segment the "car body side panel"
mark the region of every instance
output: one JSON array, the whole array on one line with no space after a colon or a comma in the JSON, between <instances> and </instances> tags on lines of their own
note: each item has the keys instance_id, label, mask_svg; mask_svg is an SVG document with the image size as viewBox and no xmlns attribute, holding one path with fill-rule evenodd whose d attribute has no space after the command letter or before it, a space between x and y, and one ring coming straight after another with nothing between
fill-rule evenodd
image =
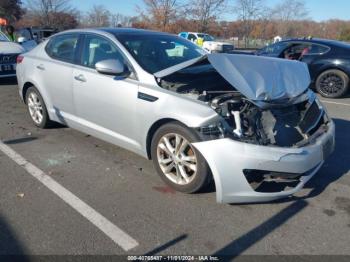
<instances>
[{"instance_id":1,"label":"car body side panel","mask_svg":"<svg viewBox=\"0 0 350 262\"><path fill-rule=\"evenodd\" d=\"M325 57L321 59L316 59L310 63L306 61L308 64L311 77L315 83L316 81L318 76L323 72L330 69L338 69L344 72L350 76L350 58L349 60L345 59L337 59Z\"/></svg>"},{"instance_id":2,"label":"car body side panel","mask_svg":"<svg viewBox=\"0 0 350 262\"><path fill-rule=\"evenodd\" d=\"M59 122L55 115L50 114L50 108L53 108L53 103L50 95L42 80L36 73L36 69L35 65L37 60L36 53L40 50L34 49L32 51L23 55L24 59L21 64L17 65L17 69L16 71L18 83L20 98L26 99L22 96L24 85L27 84L34 85L38 90L43 98L49 114L51 119L55 121Z\"/></svg>"},{"instance_id":3,"label":"car body side panel","mask_svg":"<svg viewBox=\"0 0 350 262\"><path fill-rule=\"evenodd\" d=\"M48 91L53 104L50 110L55 109L55 108L68 113L74 114L73 98L72 92L73 76L73 65L65 62L58 61L44 56L40 59L36 59L34 66L35 73L42 84Z\"/></svg>"},{"instance_id":4,"label":"car body side panel","mask_svg":"<svg viewBox=\"0 0 350 262\"><path fill-rule=\"evenodd\" d=\"M84 128L88 128L98 130L103 133L110 134L115 144L128 148L133 151L141 151L140 141L135 140L139 131L134 125L142 119L137 119L137 110L136 103L138 91L138 81L130 79L122 79L115 77L101 74L92 69L80 66L76 66L73 72L74 77L80 75L85 78L85 82L78 81L74 79L73 92L75 111L75 116L80 120L75 124L86 125Z\"/></svg>"},{"instance_id":5,"label":"car body side panel","mask_svg":"<svg viewBox=\"0 0 350 262\"><path fill-rule=\"evenodd\" d=\"M204 126L219 120L219 115L211 108L205 104L166 90L160 88L155 86L146 86L141 84L139 87L139 93L146 94L157 98L157 100L153 102L148 101L138 98L136 105L138 118L141 120L137 122L138 138L137 138L141 143L143 148L146 149L146 145L148 133L153 124L164 119L171 119L179 122L189 127L197 127Z\"/></svg>"},{"instance_id":6,"label":"car body side panel","mask_svg":"<svg viewBox=\"0 0 350 262\"><path fill-rule=\"evenodd\" d=\"M50 118L51 119L58 122L62 122L56 114L57 110L71 114L74 113L72 90L72 78L73 65L52 59L45 53L45 44L40 44L39 46L28 53L24 54L24 59L22 64L18 65L18 69L17 78L20 79L21 84L20 89L22 89L24 84L28 82L32 83L40 92L45 102ZM25 72L25 78L23 78L23 72Z\"/></svg>"}]
</instances>

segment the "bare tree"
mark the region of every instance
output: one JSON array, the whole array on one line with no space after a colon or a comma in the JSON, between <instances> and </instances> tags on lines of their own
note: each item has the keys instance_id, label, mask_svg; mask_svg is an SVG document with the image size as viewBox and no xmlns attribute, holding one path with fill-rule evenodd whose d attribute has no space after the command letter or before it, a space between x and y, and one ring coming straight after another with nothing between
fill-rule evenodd
<instances>
[{"instance_id":1,"label":"bare tree","mask_svg":"<svg viewBox=\"0 0 350 262\"><path fill-rule=\"evenodd\" d=\"M278 31L280 35L287 36L298 35L298 23L294 23L294 21L301 20L306 20L309 13L308 9L307 9L304 0L284 0L283 2L275 6L271 11L272 15L271 14L272 19L279 21Z\"/></svg>"},{"instance_id":2,"label":"bare tree","mask_svg":"<svg viewBox=\"0 0 350 262\"><path fill-rule=\"evenodd\" d=\"M203 32L207 32L208 30L208 25L211 23L209 22L215 20L217 15L221 14L224 10L227 0L190 0L187 9L189 14L190 13L191 13L193 18L198 21L198 26L199 31Z\"/></svg>"},{"instance_id":3,"label":"bare tree","mask_svg":"<svg viewBox=\"0 0 350 262\"><path fill-rule=\"evenodd\" d=\"M57 23L56 24L54 17L56 16L52 14L55 14L59 13L62 14L62 13L69 14L75 16L76 9L75 11L70 4L71 0L28 0L27 2L27 6L29 10L30 13L35 16L39 19L42 26L53 27L55 27Z\"/></svg>"},{"instance_id":4,"label":"bare tree","mask_svg":"<svg viewBox=\"0 0 350 262\"><path fill-rule=\"evenodd\" d=\"M245 45L246 47L248 43L248 39L253 31L255 22L265 16L267 11L264 0L236 0L236 3L234 7L234 11L237 15L238 19L241 21L242 25L242 30L245 41Z\"/></svg>"},{"instance_id":5,"label":"bare tree","mask_svg":"<svg viewBox=\"0 0 350 262\"><path fill-rule=\"evenodd\" d=\"M94 5L87 13L82 19L81 24L82 27L106 27L110 26L110 19L111 13L102 5Z\"/></svg>"},{"instance_id":6,"label":"bare tree","mask_svg":"<svg viewBox=\"0 0 350 262\"><path fill-rule=\"evenodd\" d=\"M110 22L112 27L130 27L132 23L132 17L128 16L119 13L115 13L110 15Z\"/></svg>"},{"instance_id":7,"label":"bare tree","mask_svg":"<svg viewBox=\"0 0 350 262\"><path fill-rule=\"evenodd\" d=\"M138 7L140 13L144 20L150 20L150 22L154 24L155 27L161 30L166 31L171 22L176 18L176 16L178 5L179 0L143 0L145 6L145 10L142 10L142 9Z\"/></svg>"},{"instance_id":8,"label":"bare tree","mask_svg":"<svg viewBox=\"0 0 350 262\"><path fill-rule=\"evenodd\" d=\"M302 20L306 19L309 13L308 9L306 8L305 1L301 0L282 0L284 1L277 5L272 9L272 18L279 20L285 21Z\"/></svg>"}]
</instances>

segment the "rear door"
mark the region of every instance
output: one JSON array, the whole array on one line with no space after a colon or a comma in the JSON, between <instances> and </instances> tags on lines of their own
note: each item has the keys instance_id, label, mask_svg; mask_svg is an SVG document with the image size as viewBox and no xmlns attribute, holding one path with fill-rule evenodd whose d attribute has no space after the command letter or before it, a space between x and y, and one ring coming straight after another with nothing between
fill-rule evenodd
<instances>
[{"instance_id":1,"label":"rear door","mask_svg":"<svg viewBox=\"0 0 350 262\"><path fill-rule=\"evenodd\" d=\"M47 56L40 59L36 59L34 62L35 75L42 86L49 94L53 108L49 108L52 112L59 116L66 114L74 114L74 110L72 92L72 74L75 61L78 54L78 50L79 34L63 34L55 37L50 40L45 49Z\"/></svg>"},{"instance_id":2,"label":"rear door","mask_svg":"<svg viewBox=\"0 0 350 262\"><path fill-rule=\"evenodd\" d=\"M321 58L326 54L326 53L330 51L330 48L324 45L313 43L309 45L309 49L307 53L304 54L300 61L307 63L308 65L311 76L314 80L318 75L319 73L319 69L324 66L325 62L326 64L327 62Z\"/></svg>"}]
</instances>

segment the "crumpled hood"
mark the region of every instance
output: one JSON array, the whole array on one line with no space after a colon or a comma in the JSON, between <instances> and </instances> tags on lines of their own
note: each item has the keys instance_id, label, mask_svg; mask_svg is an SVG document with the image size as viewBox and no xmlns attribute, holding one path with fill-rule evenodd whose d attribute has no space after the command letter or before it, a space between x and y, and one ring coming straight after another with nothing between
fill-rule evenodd
<instances>
[{"instance_id":1,"label":"crumpled hood","mask_svg":"<svg viewBox=\"0 0 350 262\"><path fill-rule=\"evenodd\" d=\"M207 59L217 71L234 87L249 99L256 101L265 101L289 99L301 95L309 86L311 82L309 71L306 64L297 61L293 61L275 58L253 56L232 54L210 54Z\"/></svg>"},{"instance_id":2,"label":"crumpled hood","mask_svg":"<svg viewBox=\"0 0 350 262\"><path fill-rule=\"evenodd\" d=\"M10 54L23 53L25 50L22 46L16 43L12 42L10 42L0 41L0 54Z\"/></svg>"},{"instance_id":3,"label":"crumpled hood","mask_svg":"<svg viewBox=\"0 0 350 262\"><path fill-rule=\"evenodd\" d=\"M298 61L294 61L275 58L254 56L250 55L230 54L206 54L204 56L190 60L155 73L154 76L158 78L162 78L207 59L222 77L226 79L231 85L249 99L253 101L281 101L297 97L306 91L311 82L309 71L306 64Z\"/></svg>"}]
</instances>

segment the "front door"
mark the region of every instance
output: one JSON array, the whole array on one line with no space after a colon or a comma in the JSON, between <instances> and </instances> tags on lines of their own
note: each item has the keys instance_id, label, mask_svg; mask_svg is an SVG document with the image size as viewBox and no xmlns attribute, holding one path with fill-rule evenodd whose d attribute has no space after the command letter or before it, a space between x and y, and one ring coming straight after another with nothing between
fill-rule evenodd
<instances>
[{"instance_id":1,"label":"front door","mask_svg":"<svg viewBox=\"0 0 350 262\"><path fill-rule=\"evenodd\" d=\"M92 34L87 34L83 42L82 55L80 65L75 67L73 71L73 84L74 102L76 110L77 122L84 127L86 131L111 142L128 148L137 150L140 146L136 141L137 133L135 127L137 123L135 106L137 101L138 87L138 81L130 78L120 78L113 76L98 73L95 69L95 64L106 59L118 59L121 61L125 61L119 49L108 39Z\"/></svg>"}]
</instances>

